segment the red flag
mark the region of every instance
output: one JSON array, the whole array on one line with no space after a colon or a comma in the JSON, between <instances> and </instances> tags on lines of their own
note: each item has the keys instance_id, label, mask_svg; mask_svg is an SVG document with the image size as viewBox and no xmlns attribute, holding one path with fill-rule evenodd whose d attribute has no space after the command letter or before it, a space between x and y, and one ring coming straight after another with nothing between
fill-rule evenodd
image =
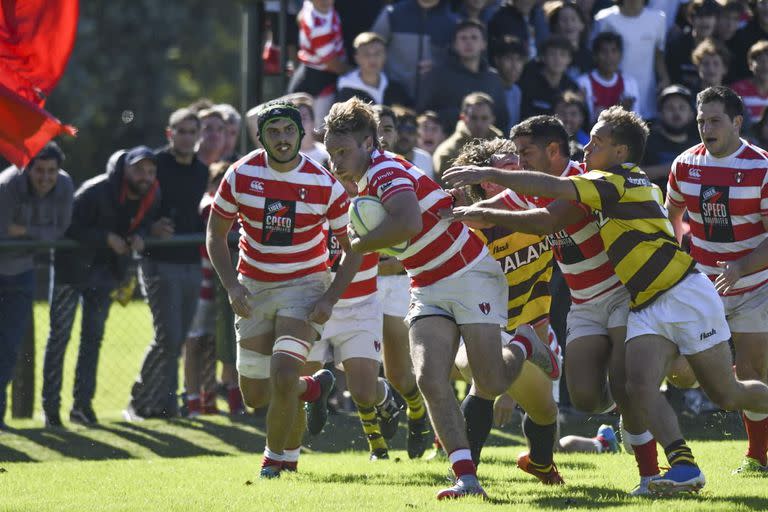
<instances>
[{"instance_id":1,"label":"red flag","mask_svg":"<svg viewBox=\"0 0 768 512\"><path fill-rule=\"evenodd\" d=\"M63 125L54 117L42 109L47 95L51 92L62 76L73 47L77 29L78 9L78 0L0 0L0 153L18 166L23 166L52 138L63 133L74 135L74 128Z\"/></svg>"}]
</instances>

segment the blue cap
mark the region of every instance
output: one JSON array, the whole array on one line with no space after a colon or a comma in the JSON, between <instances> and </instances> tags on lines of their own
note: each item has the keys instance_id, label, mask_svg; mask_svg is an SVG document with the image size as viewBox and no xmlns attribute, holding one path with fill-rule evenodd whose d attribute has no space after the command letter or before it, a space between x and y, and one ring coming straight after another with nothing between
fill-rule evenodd
<instances>
[{"instance_id":1,"label":"blue cap","mask_svg":"<svg viewBox=\"0 0 768 512\"><path fill-rule=\"evenodd\" d=\"M156 163L156 157L154 152L148 147L144 145L141 145L128 150L125 160L125 165L133 165L144 159L148 159L155 163Z\"/></svg>"}]
</instances>

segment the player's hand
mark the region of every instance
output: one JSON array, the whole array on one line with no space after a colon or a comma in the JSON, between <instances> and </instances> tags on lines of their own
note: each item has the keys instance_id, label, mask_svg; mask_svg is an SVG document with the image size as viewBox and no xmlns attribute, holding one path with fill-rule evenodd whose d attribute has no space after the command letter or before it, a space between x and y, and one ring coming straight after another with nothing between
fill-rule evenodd
<instances>
[{"instance_id":1,"label":"player's hand","mask_svg":"<svg viewBox=\"0 0 768 512\"><path fill-rule=\"evenodd\" d=\"M239 283L238 283L227 289L229 301L235 314L241 317L246 318L250 316L251 312L251 307L250 302L251 294L245 286Z\"/></svg>"},{"instance_id":2,"label":"player's hand","mask_svg":"<svg viewBox=\"0 0 768 512\"><path fill-rule=\"evenodd\" d=\"M362 246L362 241L360 237L356 232L353 227L351 223L347 225L347 234L350 245L352 250L357 253L369 252L364 250Z\"/></svg>"},{"instance_id":3,"label":"player's hand","mask_svg":"<svg viewBox=\"0 0 768 512\"><path fill-rule=\"evenodd\" d=\"M397 275L401 273L404 269L402 263L394 257L383 257L379 260L378 271L379 276L386 276Z\"/></svg>"},{"instance_id":4,"label":"player's hand","mask_svg":"<svg viewBox=\"0 0 768 512\"><path fill-rule=\"evenodd\" d=\"M323 297L315 304L315 305L309 316L309 321L319 324L324 324L329 320L335 302Z\"/></svg>"},{"instance_id":5,"label":"player's hand","mask_svg":"<svg viewBox=\"0 0 768 512\"><path fill-rule=\"evenodd\" d=\"M515 401L505 393L499 396L494 403L494 427L501 428L508 424L512 419L515 407Z\"/></svg>"},{"instance_id":6,"label":"player's hand","mask_svg":"<svg viewBox=\"0 0 768 512\"><path fill-rule=\"evenodd\" d=\"M128 239L130 245L130 249L138 253L142 253L145 248L145 244L143 238L138 235L133 234Z\"/></svg>"},{"instance_id":7,"label":"player's hand","mask_svg":"<svg viewBox=\"0 0 768 512\"><path fill-rule=\"evenodd\" d=\"M464 188L453 188L446 191L453 197L453 206L469 206L473 202L468 198Z\"/></svg>"},{"instance_id":8,"label":"player's hand","mask_svg":"<svg viewBox=\"0 0 768 512\"><path fill-rule=\"evenodd\" d=\"M118 255L124 255L128 253L130 249L127 242L120 236L110 232L107 236L106 242L109 247Z\"/></svg>"},{"instance_id":9,"label":"player's hand","mask_svg":"<svg viewBox=\"0 0 768 512\"><path fill-rule=\"evenodd\" d=\"M726 294L739 280L744 274L740 263L738 260L728 262L718 261L717 264L723 271L715 280L715 286L719 294Z\"/></svg>"},{"instance_id":10,"label":"player's hand","mask_svg":"<svg viewBox=\"0 0 768 512\"><path fill-rule=\"evenodd\" d=\"M471 165L469 166L459 166L450 168L444 172L441 178L445 185L451 187L456 188L465 186L478 184L489 179L492 168Z\"/></svg>"}]
</instances>

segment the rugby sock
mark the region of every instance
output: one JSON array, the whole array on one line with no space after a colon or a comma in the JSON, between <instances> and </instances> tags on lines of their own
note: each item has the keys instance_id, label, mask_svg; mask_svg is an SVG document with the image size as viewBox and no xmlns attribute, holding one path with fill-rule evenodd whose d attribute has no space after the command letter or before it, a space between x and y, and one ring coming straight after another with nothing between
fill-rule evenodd
<instances>
[{"instance_id":1,"label":"rugby sock","mask_svg":"<svg viewBox=\"0 0 768 512\"><path fill-rule=\"evenodd\" d=\"M201 395L202 413L205 414L218 414L217 399L217 395L215 391L203 391Z\"/></svg>"},{"instance_id":2,"label":"rugby sock","mask_svg":"<svg viewBox=\"0 0 768 512\"><path fill-rule=\"evenodd\" d=\"M553 450L557 428L556 422L548 425L540 425L535 423L526 413L523 420L523 432L530 445L529 459L534 467L541 470L545 473L549 471L553 461Z\"/></svg>"},{"instance_id":3,"label":"rugby sock","mask_svg":"<svg viewBox=\"0 0 768 512\"><path fill-rule=\"evenodd\" d=\"M768 415L748 411L744 411L742 416L747 433L748 439L748 448L745 456L755 459L763 466L768 465Z\"/></svg>"},{"instance_id":4,"label":"rugby sock","mask_svg":"<svg viewBox=\"0 0 768 512\"><path fill-rule=\"evenodd\" d=\"M283 457L282 469L295 472L297 469L300 453L300 445L299 447L284 450Z\"/></svg>"},{"instance_id":5,"label":"rugby sock","mask_svg":"<svg viewBox=\"0 0 768 512\"><path fill-rule=\"evenodd\" d=\"M242 397L241 391L239 386L236 385L227 387L227 401L230 413L231 414L236 414L242 412L245 408Z\"/></svg>"},{"instance_id":6,"label":"rugby sock","mask_svg":"<svg viewBox=\"0 0 768 512\"><path fill-rule=\"evenodd\" d=\"M522 351L523 355L526 360L533 354L533 348L530 340L518 334L517 333L511 341L510 341L508 345L517 347Z\"/></svg>"},{"instance_id":7,"label":"rugby sock","mask_svg":"<svg viewBox=\"0 0 768 512\"><path fill-rule=\"evenodd\" d=\"M693 454L683 438L669 444L665 449L666 456L670 466L678 464L696 466Z\"/></svg>"},{"instance_id":8,"label":"rugby sock","mask_svg":"<svg viewBox=\"0 0 768 512\"><path fill-rule=\"evenodd\" d=\"M410 421L422 419L424 416L426 411L422 395L419 391L417 386L414 386L412 390L404 394L403 397L407 404L407 416Z\"/></svg>"},{"instance_id":9,"label":"rugby sock","mask_svg":"<svg viewBox=\"0 0 768 512\"><path fill-rule=\"evenodd\" d=\"M593 438L592 437L592 442L596 449L597 454L598 453L602 453L604 451L608 450L608 447L607 447L604 439L602 439L602 436L597 436Z\"/></svg>"},{"instance_id":10,"label":"rugby sock","mask_svg":"<svg viewBox=\"0 0 768 512\"><path fill-rule=\"evenodd\" d=\"M284 453L279 453L273 452L267 445L265 448L261 466L263 468L269 466L273 466L282 467L283 462L284 458Z\"/></svg>"},{"instance_id":11,"label":"rugby sock","mask_svg":"<svg viewBox=\"0 0 768 512\"><path fill-rule=\"evenodd\" d=\"M475 465L479 465L481 451L486 441L491 429L493 421L493 409L494 401L485 399L474 395L468 394L463 401L461 405L461 409L466 423L467 435L471 453L472 459Z\"/></svg>"},{"instance_id":12,"label":"rugby sock","mask_svg":"<svg viewBox=\"0 0 768 512\"><path fill-rule=\"evenodd\" d=\"M458 449L451 452L448 457L452 467L453 472L457 479L467 475L476 476L476 467L471 458L471 454L470 450L465 448L466 449Z\"/></svg>"},{"instance_id":13,"label":"rugby sock","mask_svg":"<svg viewBox=\"0 0 768 512\"><path fill-rule=\"evenodd\" d=\"M628 444L632 447L639 471L641 477L647 477L659 475L657 444L651 433L648 430L640 434L632 434L624 430L623 436Z\"/></svg>"},{"instance_id":14,"label":"rugby sock","mask_svg":"<svg viewBox=\"0 0 768 512\"><path fill-rule=\"evenodd\" d=\"M321 389L320 385L313 377L309 376L304 376L299 378L306 383L306 389L304 393L299 396L299 399L306 402L313 402L319 399L321 393Z\"/></svg>"},{"instance_id":15,"label":"rugby sock","mask_svg":"<svg viewBox=\"0 0 768 512\"><path fill-rule=\"evenodd\" d=\"M387 444L382 436L379 424L376 415L376 411L374 406L365 406L356 403L361 424L368 441L370 451L374 451L376 449L388 449Z\"/></svg>"}]
</instances>

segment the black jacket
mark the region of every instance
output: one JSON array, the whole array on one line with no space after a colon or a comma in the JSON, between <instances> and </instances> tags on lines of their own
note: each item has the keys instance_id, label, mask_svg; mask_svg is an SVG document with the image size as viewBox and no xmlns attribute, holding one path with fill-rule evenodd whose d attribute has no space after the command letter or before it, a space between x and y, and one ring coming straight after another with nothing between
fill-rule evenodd
<instances>
[{"instance_id":1,"label":"black jacket","mask_svg":"<svg viewBox=\"0 0 768 512\"><path fill-rule=\"evenodd\" d=\"M131 203L122 197L125 151L121 150L111 156L106 167L106 172L84 182L75 193L72 218L72 222L65 236L81 243L85 247L75 250L57 250L55 260L55 278L57 283L76 284L84 284L95 266L104 266L108 268L116 281L122 280L130 260L130 255L118 256L113 250L106 246L107 235L111 232L126 237L132 233L146 238L151 223L159 217L160 193L159 186L157 181L139 202L130 207Z\"/></svg>"}]
</instances>

